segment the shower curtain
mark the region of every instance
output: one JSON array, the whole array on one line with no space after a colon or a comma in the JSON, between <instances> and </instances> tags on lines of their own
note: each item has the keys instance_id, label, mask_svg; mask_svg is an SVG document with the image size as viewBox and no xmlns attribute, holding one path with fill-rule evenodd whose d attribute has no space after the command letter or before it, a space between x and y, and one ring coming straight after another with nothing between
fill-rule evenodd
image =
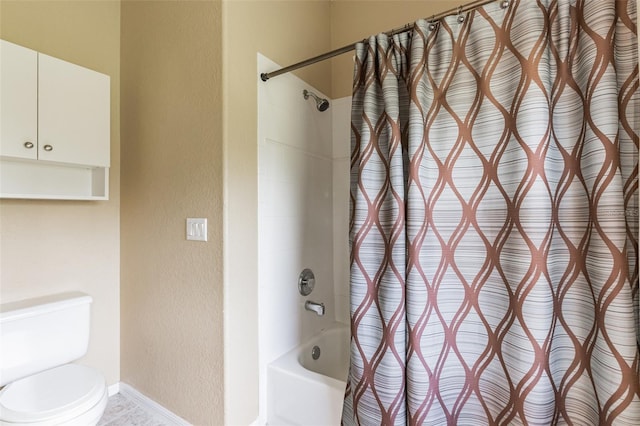
<instances>
[{"instance_id":1,"label":"shower curtain","mask_svg":"<svg viewBox=\"0 0 640 426\"><path fill-rule=\"evenodd\" d=\"M344 425L611 425L640 425L638 278L638 70L635 0L514 0L494 3L436 23L417 21L413 32L390 37L380 34L357 46L352 113L351 212L351 362L342 420Z\"/></svg>"}]
</instances>

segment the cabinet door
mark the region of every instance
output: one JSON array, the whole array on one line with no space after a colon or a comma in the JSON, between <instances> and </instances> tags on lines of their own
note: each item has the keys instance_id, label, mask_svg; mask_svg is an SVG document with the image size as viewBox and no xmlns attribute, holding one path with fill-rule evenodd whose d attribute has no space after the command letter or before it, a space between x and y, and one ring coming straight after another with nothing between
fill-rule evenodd
<instances>
[{"instance_id":1,"label":"cabinet door","mask_svg":"<svg viewBox=\"0 0 640 426\"><path fill-rule=\"evenodd\" d=\"M37 159L37 112L37 52L0 39L0 155L10 157Z\"/></svg>"},{"instance_id":2,"label":"cabinet door","mask_svg":"<svg viewBox=\"0 0 640 426\"><path fill-rule=\"evenodd\" d=\"M95 166L108 167L110 162L110 81L108 76L43 54L38 54L38 91L39 95L38 108L38 159L57 162Z\"/></svg>"}]
</instances>

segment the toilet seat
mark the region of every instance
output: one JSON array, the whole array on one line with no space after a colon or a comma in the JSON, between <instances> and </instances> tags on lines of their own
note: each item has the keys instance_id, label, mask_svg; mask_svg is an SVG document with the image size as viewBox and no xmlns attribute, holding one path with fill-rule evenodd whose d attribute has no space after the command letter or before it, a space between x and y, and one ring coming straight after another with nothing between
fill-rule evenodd
<instances>
[{"instance_id":1,"label":"toilet seat","mask_svg":"<svg viewBox=\"0 0 640 426\"><path fill-rule=\"evenodd\" d=\"M0 424L26 424L49 425L78 423L81 417L83 424L90 424L93 418L98 421L104 410L108 396L104 377L98 372L90 368L76 364L66 364L8 384L0 393Z\"/></svg>"}]
</instances>

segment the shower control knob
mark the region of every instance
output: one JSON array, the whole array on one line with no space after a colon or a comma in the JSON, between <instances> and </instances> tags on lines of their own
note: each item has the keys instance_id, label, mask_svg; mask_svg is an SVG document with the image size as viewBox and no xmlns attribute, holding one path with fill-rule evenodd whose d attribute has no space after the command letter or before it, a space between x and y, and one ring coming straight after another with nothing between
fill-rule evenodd
<instances>
[{"instance_id":1,"label":"shower control knob","mask_svg":"<svg viewBox=\"0 0 640 426\"><path fill-rule=\"evenodd\" d=\"M298 281L298 286L299 292L302 296L306 296L310 294L313 290L315 285L315 277L313 273L310 269L306 268L300 273Z\"/></svg>"}]
</instances>

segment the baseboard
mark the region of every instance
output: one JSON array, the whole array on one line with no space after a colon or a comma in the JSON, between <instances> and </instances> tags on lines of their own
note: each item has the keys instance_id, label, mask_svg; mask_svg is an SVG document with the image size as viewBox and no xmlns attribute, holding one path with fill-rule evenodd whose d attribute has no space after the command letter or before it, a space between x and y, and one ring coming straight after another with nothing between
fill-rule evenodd
<instances>
[{"instance_id":1,"label":"baseboard","mask_svg":"<svg viewBox=\"0 0 640 426\"><path fill-rule=\"evenodd\" d=\"M119 393L135 401L136 403L155 415L165 420L167 425L176 426L191 426L190 423L170 411L151 399L125 383L120 382L119 385Z\"/></svg>"},{"instance_id":2,"label":"baseboard","mask_svg":"<svg viewBox=\"0 0 640 426\"><path fill-rule=\"evenodd\" d=\"M115 383L115 384L108 386L108 396L110 397L120 392L120 383Z\"/></svg>"}]
</instances>

